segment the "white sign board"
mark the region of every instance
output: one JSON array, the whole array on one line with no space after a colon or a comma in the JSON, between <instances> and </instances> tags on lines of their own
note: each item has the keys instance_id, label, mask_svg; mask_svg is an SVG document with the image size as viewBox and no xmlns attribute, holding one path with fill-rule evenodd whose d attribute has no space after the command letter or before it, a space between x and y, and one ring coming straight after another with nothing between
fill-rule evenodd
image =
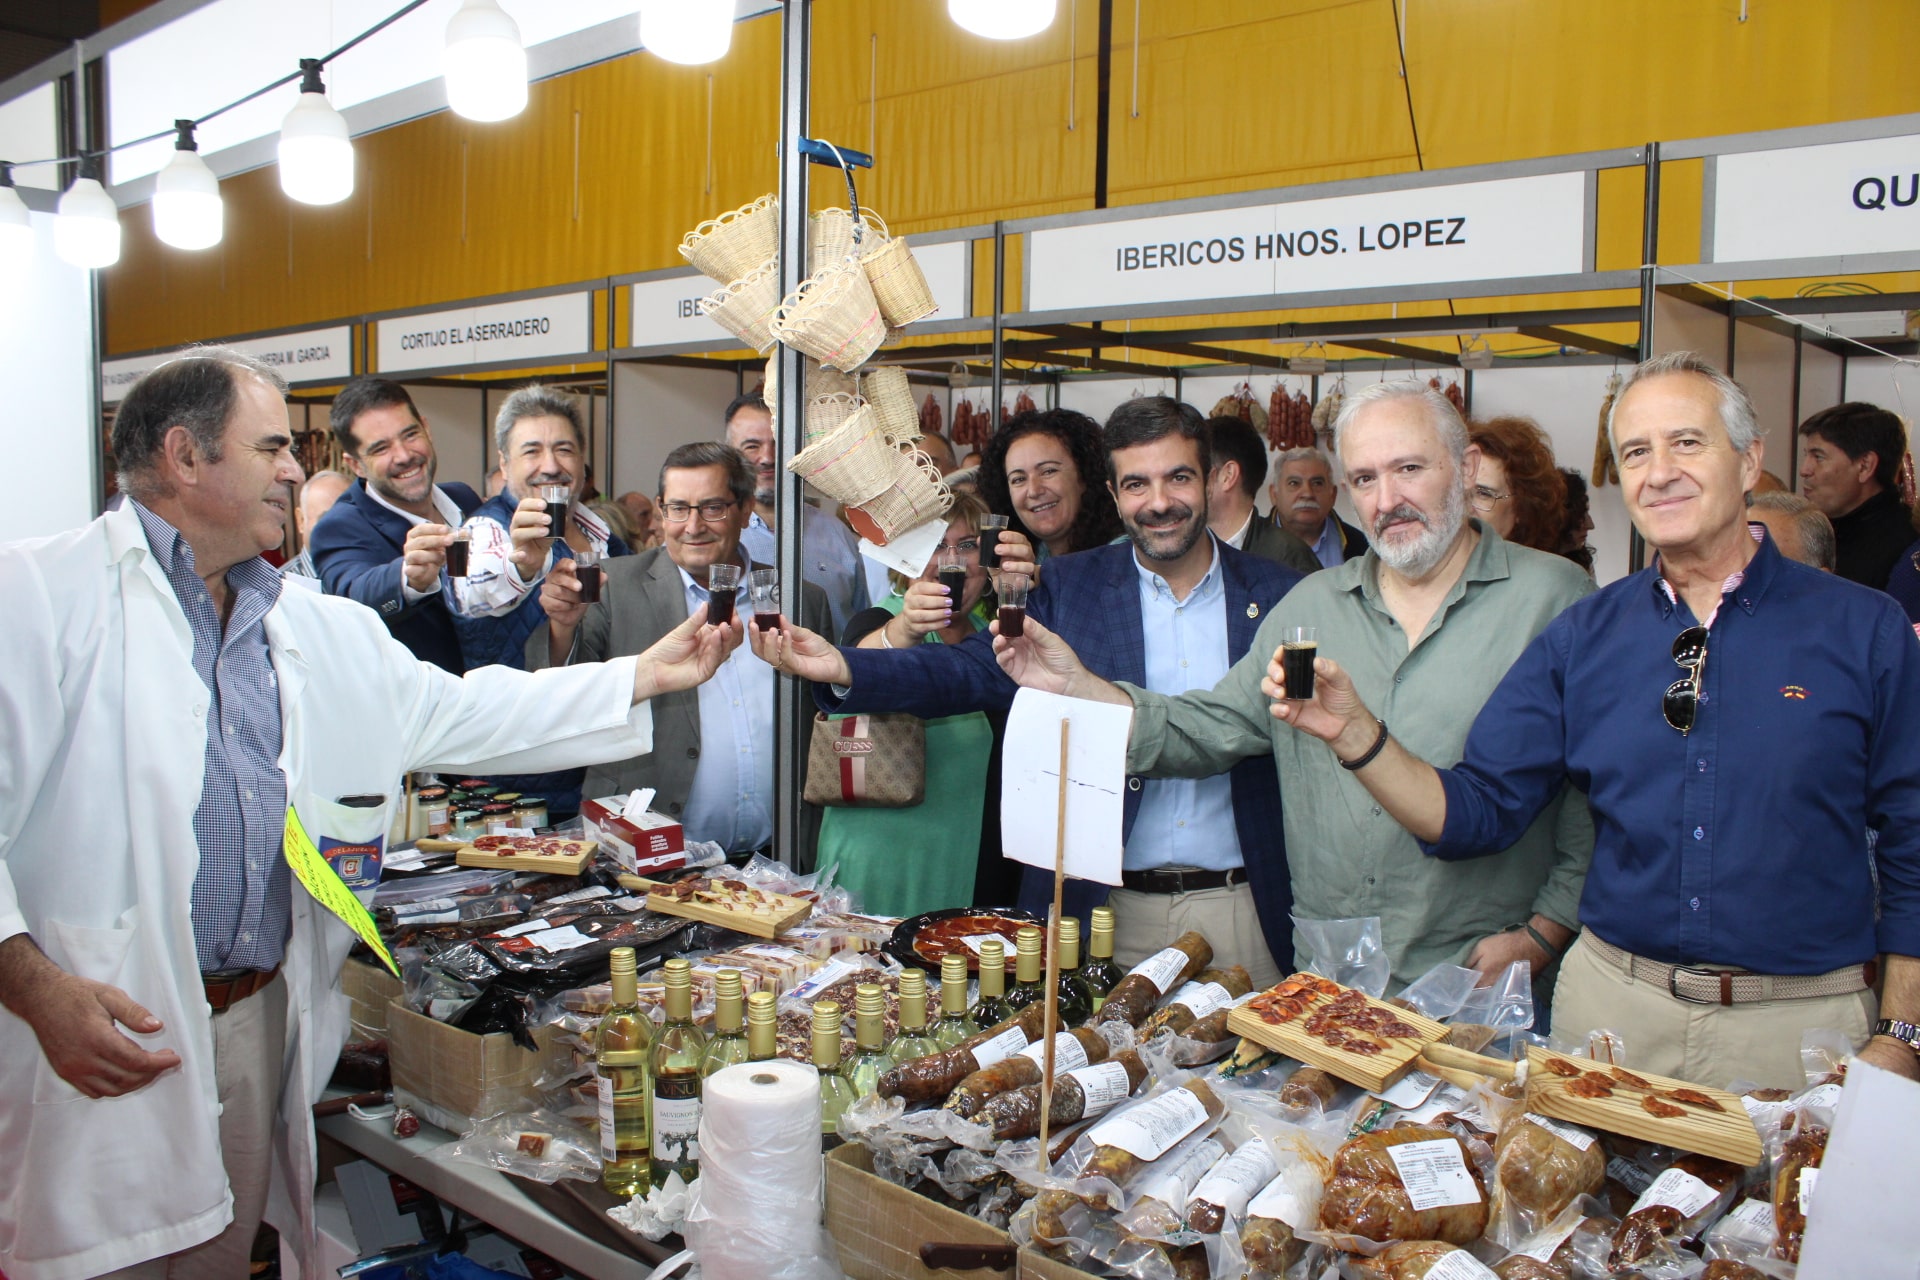
<instances>
[{"instance_id":1,"label":"white sign board","mask_svg":"<svg viewBox=\"0 0 1920 1280\"><path fill-rule=\"evenodd\" d=\"M275 367L290 384L312 384L347 381L352 375L352 326L343 325L223 342L218 344L251 355ZM101 363L102 397L104 403L117 403L137 379L180 354L176 351L105 361Z\"/></svg>"},{"instance_id":2,"label":"white sign board","mask_svg":"<svg viewBox=\"0 0 1920 1280\"><path fill-rule=\"evenodd\" d=\"M1582 273L1587 265L1587 174L1574 172L1389 191L1038 230L1029 233L1027 308L1034 312Z\"/></svg>"},{"instance_id":3,"label":"white sign board","mask_svg":"<svg viewBox=\"0 0 1920 1280\"><path fill-rule=\"evenodd\" d=\"M684 344L722 344L728 347L739 347L739 341L700 311L699 300L718 291L719 286L706 276L691 272L635 283L630 286L631 319L628 346L635 348L669 347ZM949 241L928 245L913 245L914 256L926 277L938 309L928 320L962 319L970 313L971 289L966 241Z\"/></svg>"},{"instance_id":4,"label":"white sign board","mask_svg":"<svg viewBox=\"0 0 1920 1280\"><path fill-rule=\"evenodd\" d=\"M1903 252L1920 249L1920 134L1795 148L1721 155L1714 159L1713 230L1709 261L1732 262Z\"/></svg>"},{"instance_id":5,"label":"white sign board","mask_svg":"<svg viewBox=\"0 0 1920 1280\"><path fill-rule=\"evenodd\" d=\"M1069 723L1068 738L1064 869L1066 876L1118 886L1122 879L1125 761L1133 707L1070 698L1025 687L1017 692L1008 716L1003 762L1002 823L1004 854L1016 861L1051 871L1055 864L1060 811L1060 742L1062 721Z\"/></svg>"},{"instance_id":6,"label":"white sign board","mask_svg":"<svg viewBox=\"0 0 1920 1280\"><path fill-rule=\"evenodd\" d=\"M1920 1180L1920 1085L1857 1060L1850 1065L1810 1206L1798 1274L1810 1277L1846 1277L1850 1280L1912 1279L1920 1274L1920 1216L1913 1214L1913 1189Z\"/></svg>"},{"instance_id":7,"label":"white sign board","mask_svg":"<svg viewBox=\"0 0 1920 1280\"><path fill-rule=\"evenodd\" d=\"M592 350L591 292L582 291L384 319L376 321L378 370L384 374L423 369L517 361L528 362L582 354Z\"/></svg>"}]
</instances>

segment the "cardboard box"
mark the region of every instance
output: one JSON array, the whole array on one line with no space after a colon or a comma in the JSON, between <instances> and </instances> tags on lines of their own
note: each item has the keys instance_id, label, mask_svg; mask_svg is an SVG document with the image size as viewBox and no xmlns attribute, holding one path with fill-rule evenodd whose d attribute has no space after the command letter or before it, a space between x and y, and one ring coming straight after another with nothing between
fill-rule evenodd
<instances>
[{"instance_id":1,"label":"cardboard box","mask_svg":"<svg viewBox=\"0 0 1920 1280\"><path fill-rule=\"evenodd\" d=\"M583 801L581 816L587 837L598 841L603 849L628 872L645 876L686 866L684 830L678 821L649 809L636 819L622 815L625 796Z\"/></svg>"},{"instance_id":2,"label":"cardboard box","mask_svg":"<svg viewBox=\"0 0 1920 1280\"><path fill-rule=\"evenodd\" d=\"M340 981L350 1003L351 1030L349 1040L353 1043L385 1039L387 1035L388 1007L403 991L403 983L382 965L350 957L342 967Z\"/></svg>"},{"instance_id":3,"label":"cardboard box","mask_svg":"<svg viewBox=\"0 0 1920 1280\"><path fill-rule=\"evenodd\" d=\"M554 1026L542 1026L533 1033L538 1051L525 1050L503 1031L480 1036L418 1014L397 998L388 1008L389 1058L396 1103L413 1108L423 1119L457 1134L467 1130L474 1120L532 1105L536 1099L533 1084L551 1068L563 1068L569 1057Z\"/></svg>"},{"instance_id":4,"label":"cardboard box","mask_svg":"<svg viewBox=\"0 0 1920 1280\"><path fill-rule=\"evenodd\" d=\"M871 1151L857 1143L844 1143L827 1155L826 1224L838 1248L840 1265L851 1280L943 1280L954 1272L929 1270L920 1262L919 1245L929 1242L978 1245L1010 1245L1008 1234L964 1213L885 1180L872 1172ZM1018 1275L1046 1280L1086 1280L1087 1273L1028 1249L1020 1250Z\"/></svg>"}]
</instances>

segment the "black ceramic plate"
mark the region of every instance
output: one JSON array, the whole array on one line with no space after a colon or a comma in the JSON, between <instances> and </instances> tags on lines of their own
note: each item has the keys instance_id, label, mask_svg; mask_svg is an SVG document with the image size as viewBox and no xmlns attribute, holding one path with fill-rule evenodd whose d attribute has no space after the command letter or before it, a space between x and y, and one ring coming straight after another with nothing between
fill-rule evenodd
<instances>
[{"instance_id":1,"label":"black ceramic plate","mask_svg":"<svg viewBox=\"0 0 1920 1280\"><path fill-rule=\"evenodd\" d=\"M948 909L925 913L902 921L896 928L884 947L885 952L906 965L913 965L936 975L940 972L940 959L927 959L917 951L914 944L924 929L963 917L976 916L990 916L1024 924L1044 925L1044 920L1032 913L1016 907L969 907ZM1001 932L1006 934L1009 944L1007 957L1009 974L1013 968L1012 929L999 930L983 927L978 932ZM969 959L969 972L978 972L978 957L969 950L963 950Z\"/></svg>"}]
</instances>

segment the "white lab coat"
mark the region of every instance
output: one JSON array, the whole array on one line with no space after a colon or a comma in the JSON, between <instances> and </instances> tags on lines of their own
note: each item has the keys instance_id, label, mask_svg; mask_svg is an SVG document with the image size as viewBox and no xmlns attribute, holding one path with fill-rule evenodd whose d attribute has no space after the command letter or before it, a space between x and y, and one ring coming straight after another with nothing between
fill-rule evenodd
<instances>
[{"instance_id":1,"label":"white lab coat","mask_svg":"<svg viewBox=\"0 0 1920 1280\"><path fill-rule=\"evenodd\" d=\"M215 1236L231 1218L232 1203L219 1152L210 1016L200 985L189 901L198 858L192 823L202 780L208 694L192 666L191 629L130 505L75 532L0 548L0 939L26 930L62 969L121 987L163 1021L163 1031L134 1039L178 1052L183 1064L130 1096L91 1101L53 1074L28 1026L0 1008L0 1269L12 1280L77 1280L189 1247ZM493 667L459 678L412 658L370 610L348 599L287 590L265 620L283 714L283 765L290 799L311 836L357 841L386 833L391 811L336 806L340 796L394 792L403 772L441 767L464 773L529 773L627 758L652 749L648 708L631 706L633 660L530 674ZM352 934L296 884L284 972L290 1009L283 1100L268 1213L312 1275L319 1265L311 1204L316 1162L310 1114L348 1031L347 1005L336 978Z\"/></svg>"}]
</instances>

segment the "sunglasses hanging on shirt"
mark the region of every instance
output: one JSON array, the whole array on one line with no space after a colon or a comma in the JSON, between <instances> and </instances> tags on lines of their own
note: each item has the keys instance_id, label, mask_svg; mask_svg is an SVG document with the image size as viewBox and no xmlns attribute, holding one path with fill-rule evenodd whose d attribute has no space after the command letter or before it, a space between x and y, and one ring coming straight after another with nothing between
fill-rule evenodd
<instances>
[{"instance_id":1,"label":"sunglasses hanging on shirt","mask_svg":"<svg viewBox=\"0 0 1920 1280\"><path fill-rule=\"evenodd\" d=\"M1667 723L1685 736L1695 724L1707 651L1708 633L1706 627L1694 626L1682 631L1675 639L1672 649L1672 659L1689 673L1670 685L1663 698L1663 713Z\"/></svg>"}]
</instances>

